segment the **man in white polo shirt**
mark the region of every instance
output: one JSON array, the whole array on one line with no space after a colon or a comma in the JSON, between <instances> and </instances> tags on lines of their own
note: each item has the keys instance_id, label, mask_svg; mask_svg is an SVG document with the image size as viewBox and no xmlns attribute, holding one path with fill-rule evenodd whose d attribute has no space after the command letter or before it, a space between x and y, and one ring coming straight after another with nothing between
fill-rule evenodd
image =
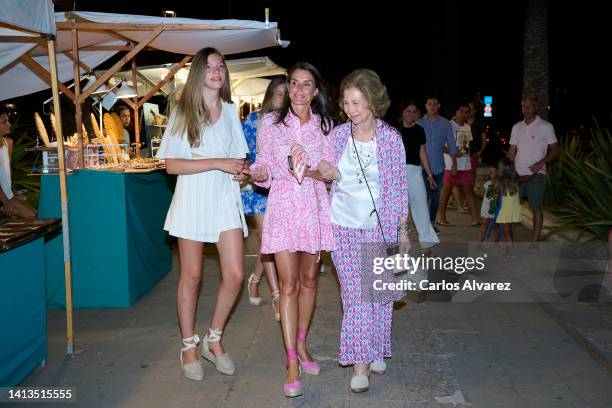
<instances>
[{"instance_id":1,"label":"man in white polo shirt","mask_svg":"<svg viewBox=\"0 0 612 408\"><path fill-rule=\"evenodd\" d=\"M533 235L532 240L535 242L539 240L543 219L542 207L546 185L546 164L558 157L560 150L553 126L548 122L540 118L537 114L537 102L535 98L529 97L522 100L521 105L524 120L515 124L512 129L508 157L515 162L515 168L520 178L520 194L522 199L526 197L533 214Z\"/></svg>"}]
</instances>

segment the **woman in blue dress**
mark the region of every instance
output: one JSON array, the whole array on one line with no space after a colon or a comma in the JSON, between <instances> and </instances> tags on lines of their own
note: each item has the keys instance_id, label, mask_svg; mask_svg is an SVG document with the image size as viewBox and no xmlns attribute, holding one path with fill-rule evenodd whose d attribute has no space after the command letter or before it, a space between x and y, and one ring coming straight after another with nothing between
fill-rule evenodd
<instances>
[{"instance_id":1,"label":"woman in blue dress","mask_svg":"<svg viewBox=\"0 0 612 408\"><path fill-rule=\"evenodd\" d=\"M283 76L272 79L266 90L261 109L259 111L250 113L244 120L242 126L249 150L247 157L251 164L255 162L257 151L257 129L259 121L266 113L280 109L285 100L286 88L286 80ZM268 281L272 295L272 306L274 310L276 320L280 322L279 305L279 286L274 261L272 255L259 253L253 270L248 279L248 293L250 305L260 305L262 300L258 291L258 285L264 272ZM245 216L253 216L256 222L259 237L261 242L261 233L263 226L264 213L266 208L268 191L253 184L248 184L241 189L241 193Z\"/></svg>"}]
</instances>

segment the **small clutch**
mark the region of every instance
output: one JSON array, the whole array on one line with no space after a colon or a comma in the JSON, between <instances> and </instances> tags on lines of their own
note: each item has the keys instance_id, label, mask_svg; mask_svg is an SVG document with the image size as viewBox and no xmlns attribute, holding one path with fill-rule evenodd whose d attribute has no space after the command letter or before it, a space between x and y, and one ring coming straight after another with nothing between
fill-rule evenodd
<instances>
[{"instance_id":1,"label":"small clutch","mask_svg":"<svg viewBox=\"0 0 612 408\"><path fill-rule=\"evenodd\" d=\"M299 143L294 143L291 147L290 152L290 156L288 156L288 160L289 168L291 169L299 184L303 182L305 175L306 170L310 167L308 157L303 147Z\"/></svg>"}]
</instances>

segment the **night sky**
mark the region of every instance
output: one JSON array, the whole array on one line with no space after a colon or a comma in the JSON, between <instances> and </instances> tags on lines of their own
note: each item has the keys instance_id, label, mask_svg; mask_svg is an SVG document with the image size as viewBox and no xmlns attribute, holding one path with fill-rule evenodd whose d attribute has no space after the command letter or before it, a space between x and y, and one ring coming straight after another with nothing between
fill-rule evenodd
<instances>
[{"instance_id":1,"label":"night sky","mask_svg":"<svg viewBox=\"0 0 612 408\"><path fill-rule=\"evenodd\" d=\"M448 116L454 104L460 101L486 95L494 96L494 127L506 133L521 116L523 24L527 0L506 1L447 1L407 2L402 0L369 2L369 6L356 6L357 2L301 1L123 1L80 0L76 1L56 1L56 11L72 10L97 11L131 14L161 15L163 9L175 10L179 17L214 19L226 18L264 20L264 7L271 7L271 21L278 21L283 38L292 42L286 50L279 47L228 56L232 58L267 55L277 63L287 68L300 60L310 61L319 68L332 89L337 88L343 76L356 68L364 67L375 69L386 84L394 104L386 119L394 124L397 117L397 106L404 98L414 98L420 103L427 94L437 94L441 97L442 113ZM610 118L612 103L609 96L612 86L612 64L604 60L612 37L605 27L610 26L605 13L583 2L579 5L550 2L549 27L551 94L550 120L560 130L587 124L592 112L604 121ZM173 54L143 52L136 58L139 65L178 62L181 57Z\"/></svg>"}]
</instances>

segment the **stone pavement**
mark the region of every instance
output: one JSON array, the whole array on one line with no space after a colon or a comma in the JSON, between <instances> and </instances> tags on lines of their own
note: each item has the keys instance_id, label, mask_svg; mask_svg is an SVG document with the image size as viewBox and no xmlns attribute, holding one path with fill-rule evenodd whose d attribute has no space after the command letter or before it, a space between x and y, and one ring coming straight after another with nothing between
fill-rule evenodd
<instances>
[{"instance_id":1,"label":"stone pavement","mask_svg":"<svg viewBox=\"0 0 612 408\"><path fill-rule=\"evenodd\" d=\"M125 309L76 310L75 315L76 348L85 351L76 357L65 357L65 328L63 311L48 311L49 355L46 368L36 370L22 386L76 386L77 402L64 405L68 407L341 407L435 408L460 407L601 407L612 408L612 377L607 352L612 352L611 341L594 346L589 341L589 330L610 331L610 305L561 304L553 306L534 303L460 303L429 301L418 303L407 301L398 305L394 316L393 339L393 358L388 361L388 372L383 376L371 376L370 392L355 395L349 388L351 369L338 366L337 357L341 311L338 283L334 272L328 268L320 276L317 306L309 337L310 349L323 366L319 376L303 375L304 397L289 400L282 395L282 384L285 377L285 361L279 325L274 319L266 283L259 285L265 302L259 307L250 306L245 289L224 334L224 346L238 363L237 375L230 377L217 373L209 363L205 365L205 380L199 383L182 378L178 362L180 345L175 310L175 296L178 274L176 257L172 272L132 307ZM198 332L203 333L210 317L214 294L219 282L218 263L213 255L206 258L201 297L198 307ZM442 229L441 240L459 242L478 238L477 228L469 227L469 218L449 210L449 220L459 225ZM516 240L527 240L529 233L522 226L516 229ZM255 241L251 236L247 243L247 253L253 254ZM247 255L247 272L251 267L255 256Z\"/></svg>"}]
</instances>

